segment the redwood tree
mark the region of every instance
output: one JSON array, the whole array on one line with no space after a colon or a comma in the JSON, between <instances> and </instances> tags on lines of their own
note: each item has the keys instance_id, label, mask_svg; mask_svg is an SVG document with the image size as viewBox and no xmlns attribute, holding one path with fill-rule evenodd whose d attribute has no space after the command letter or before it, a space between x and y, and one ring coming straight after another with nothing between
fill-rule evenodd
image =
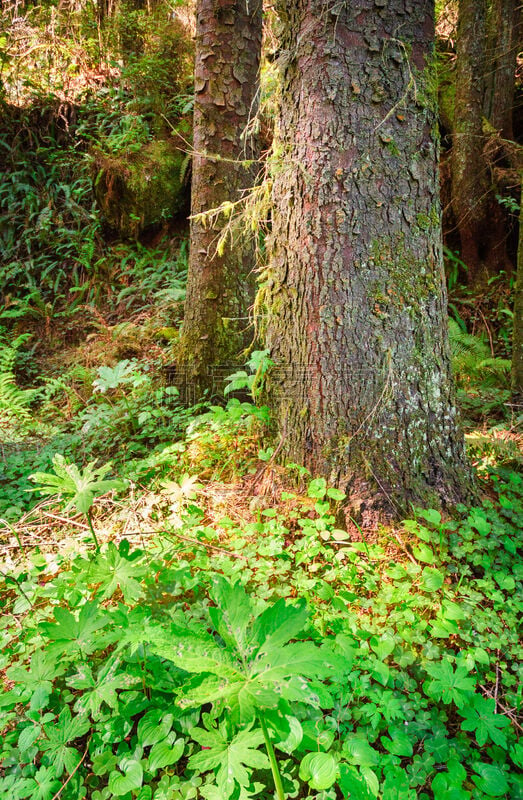
<instances>
[{"instance_id":1,"label":"redwood tree","mask_svg":"<svg viewBox=\"0 0 523 800\"><path fill-rule=\"evenodd\" d=\"M283 157L275 178L275 206L270 275L267 286L269 325L267 337L275 367L267 390L277 413L284 454L345 489L365 524L380 510L400 514L411 504L451 504L468 496L470 475L456 413L450 368L437 175L438 138L433 60L434 0L357 0L328 4L320 0L296 0L278 5L281 23L281 105L277 150Z\"/></svg>"},{"instance_id":2,"label":"redwood tree","mask_svg":"<svg viewBox=\"0 0 523 800\"><path fill-rule=\"evenodd\" d=\"M191 214L196 215L215 209L225 203L240 200L243 191L254 185L256 168L252 164L259 154L255 137L246 135L247 126L256 111L261 43L262 15L261 0L197 0L196 23L195 90ZM248 312L254 293L254 244L248 240L227 241L223 250L217 248L223 228L229 221L224 213L210 220L197 217L191 221L189 268L184 320L179 361L186 366L188 378L200 388L205 388L210 383L209 366L228 363L236 358L245 344Z\"/></svg>"},{"instance_id":3,"label":"redwood tree","mask_svg":"<svg viewBox=\"0 0 523 800\"><path fill-rule=\"evenodd\" d=\"M506 36L500 34L495 21L497 6L508 5L504 0L494 0L491 12L491 47L487 49L488 7L487 0L459 0L453 141L451 157L452 187L452 206L460 239L460 256L468 269L468 284L482 290L490 276L507 267L506 244L507 233L505 216L496 199L492 184L491 169L485 153L486 137L483 128L483 119L486 90L486 76L490 75L491 90L487 90L489 111L493 116L491 122L495 125L506 119L507 93L503 91L503 99L493 100L492 91L500 92L506 73L506 65L501 69L500 64L506 60L506 54L501 53Z\"/></svg>"},{"instance_id":4,"label":"redwood tree","mask_svg":"<svg viewBox=\"0 0 523 800\"><path fill-rule=\"evenodd\" d=\"M519 240L517 258L517 267L514 294L513 333L512 376L512 392L513 400L517 406L516 410L519 414L523 409L523 169L521 175L521 192L519 226Z\"/></svg>"},{"instance_id":5,"label":"redwood tree","mask_svg":"<svg viewBox=\"0 0 523 800\"><path fill-rule=\"evenodd\" d=\"M511 140L514 138L513 127L513 111L516 63L518 50L521 45L520 38L521 0L491 0L488 21L487 54L485 76L484 115L495 129L500 132L503 138Z\"/></svg>"}]
</instances>

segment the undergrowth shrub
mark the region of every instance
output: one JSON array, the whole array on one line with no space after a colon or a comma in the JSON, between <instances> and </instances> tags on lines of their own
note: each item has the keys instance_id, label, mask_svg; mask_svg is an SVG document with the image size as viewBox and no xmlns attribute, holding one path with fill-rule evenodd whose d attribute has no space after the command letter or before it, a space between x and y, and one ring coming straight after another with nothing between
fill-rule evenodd
<instances>
[{"instance_id":1,"label":"undergrowth shrub","mask_svg":"<svg viewBox=\"0 0 523 800\"><path fill-rule=\"evenodd\" d=\"M523 752L517 736L521 648L517 634L523 574L517 556L523 522L523 481L518 475L502 472L489 475L493 500L473 509L459 507L457 520L444 521L436 510L420 511L398 534L406 555L391 550L386 530L373 542L354 542L334 525L340 497L320 479L310 482L306 497L287 492L276 505L260 509L257 521L223 518L219 528L208 526L192 505L180 529L163 520L164 535L136 548L125 540L90 558L76 556L71 562L33 552L24 566L3 577L4 649L0 662L9 682L1 700L3 736L0 752L2 796L50 799L59 791L64 798L172 800L236 798L334 800L341 797L362 800L476 800L521 797Z\"/></svg>"}]
</instances>

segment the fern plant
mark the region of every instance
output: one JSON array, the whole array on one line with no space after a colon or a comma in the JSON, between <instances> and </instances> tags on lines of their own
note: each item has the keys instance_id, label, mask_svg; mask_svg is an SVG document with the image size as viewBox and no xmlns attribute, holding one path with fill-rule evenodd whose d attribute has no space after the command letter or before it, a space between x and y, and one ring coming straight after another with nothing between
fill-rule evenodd
<instances>
[{"instance_id":1,"label":"fern plant","mask_svg":"<svg viewBox=\"0 0 523 800\"><path fill-rule=\"evenodd\" d=\"M464 389L473 387L481 389L496 388L509 388L511 361L507 359L492 356L490 348L486 341L480 337L463 331L455 320L449 319L449 332L454 373L459 387Z\"/></svg>"},{"instance_id":2,"label":"fern plant","mask_svg":"<svg viewBox=\"0 0 523 800\"><path fill-rule=\"evenodd\" d=\"M16 431L24 433L32 422L30 410L30 405L37 395L39 390L21 388L17 385L14 370L17 354L21 346L30 338L31 334L22 334L10 342L5 339L0 339L0 436L4 441L8 438L12 438Z\"/></svg>"}]
</instances>

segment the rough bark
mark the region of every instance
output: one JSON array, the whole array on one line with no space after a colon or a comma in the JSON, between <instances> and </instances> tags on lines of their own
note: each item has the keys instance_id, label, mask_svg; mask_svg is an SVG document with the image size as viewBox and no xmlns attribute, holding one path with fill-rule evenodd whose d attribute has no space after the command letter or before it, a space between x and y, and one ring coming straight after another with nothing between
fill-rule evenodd
<instances>
[{"instance_id":1,"label":"rough bark","mask_svg":"<svg viewBox=\"0 0 523 800\"><path fill-rule=\"evenodd\" d=\"M516 63L519 43L520 0L491 0L488 24L488 37L484 105L484 114L494 128L506 139L513 140L513 111Z\"/></svg>"},{"instance_id":2,"label":"rough bark","mask_svg":"<svg viewBox=\"0 0 523 800\"><path fill-rule=\"evenodd\" d=\"M236 202L245 190L253 186L257 169L245 162L258 157L258 146L254 136L244 137L247 124L256 111L261 39L261 0L199 0L197 6L194 126L191 213L195 215L218 208L223 202ZM236 237L232 245L228 240L223 252L217 253L217 243L228 217L221 215L213 225L196 218L191 221L191 243L185 314L179 361L186 366L188 378L200 389L210 385L209 366L233 362L247 342L248 313L254 294L254 275L255 259L253 242Z\"/></svg>"},{"instance_id":3,"label":"rough bark","mask_svg":"<svg viewBox=\"0 0 523 800\"><path fill-rule=\"evenodd\" d=\"M452 204L461 243L460 257L468 268L468 284L479 290L487 283L489 277L506 266L506 239L505 220L494 195L490 173L484 154L486 139L483 129L483 104L486 68L487 0L459 0L454 121L453 140L451 159L452 183Z\"/></svg>"},{"instance_id":4,"label":"rough bark","mask_svg":"<svg viewBox=\"0 0 523 800\"><path fill-rule=\"evenodd\" d=\"M512 391L513 401L517 406L517 411L520 412L523 408L523 170L521 176L522 188L520 206L519 229L519 240L517 258L517 268L515 288L513 318L513 344L512 367Z\"/></svg>"},{"instance_id":5,"label":"rough bark","mask_svg":"<svg viewBox=\"0 0 523 800\"><path fill-rule=\"evenodd\" d=\"M282 24L281 89L282 96L277 147L283 157L275 179L275 207L270 274L266 288L269 319L268 342L275 364L267 391L278 416L284 456L301 462L345 490L365 525L376 512L403 513L412 504L452 504L468 495L470 477L455 408L449 356L437 173L438 135L433 61L434 9L431 0L355 0L328 5L320 0L299 0L278 7Z\"/></svg>"}]
</instances>

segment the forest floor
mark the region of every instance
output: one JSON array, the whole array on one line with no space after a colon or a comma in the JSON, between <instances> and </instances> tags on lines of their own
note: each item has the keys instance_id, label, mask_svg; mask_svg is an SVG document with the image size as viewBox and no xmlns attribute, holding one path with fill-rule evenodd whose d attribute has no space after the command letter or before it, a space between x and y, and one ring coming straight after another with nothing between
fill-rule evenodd
<instances>
[{"instance_id":1,"label":"forest floor","mask_svg":"<svg viewBox=\"0 0 523 800\"><path fill-rule=\"evenodd\" d=\"M182 278L183 246L170 280L123 308L121 317L104 315L103 305L80 308L64 344L63 328L31 323L17 334L38 332L32 383L14 393L15 419L2 445L1 558L3 737L0 747L0 797L168 800L196 798L333 798L452 800L523 797L521 645L523 489L520 435L504 414L502 388L484 387L466 371L466 339L455 350L465 412L473 417L486 395L493 402L490 419L469 419L469 447L482 489L477 504L444 519L435 509L414 509L405 522L363 533L353 519L341 525L344 495L296 464L277 465L271 443L269 410L235 396L218 405L180 406L170 368L182 308L171 299ZM247 392L250 372L234 383Z\"/></svg>"}]
</instances>

